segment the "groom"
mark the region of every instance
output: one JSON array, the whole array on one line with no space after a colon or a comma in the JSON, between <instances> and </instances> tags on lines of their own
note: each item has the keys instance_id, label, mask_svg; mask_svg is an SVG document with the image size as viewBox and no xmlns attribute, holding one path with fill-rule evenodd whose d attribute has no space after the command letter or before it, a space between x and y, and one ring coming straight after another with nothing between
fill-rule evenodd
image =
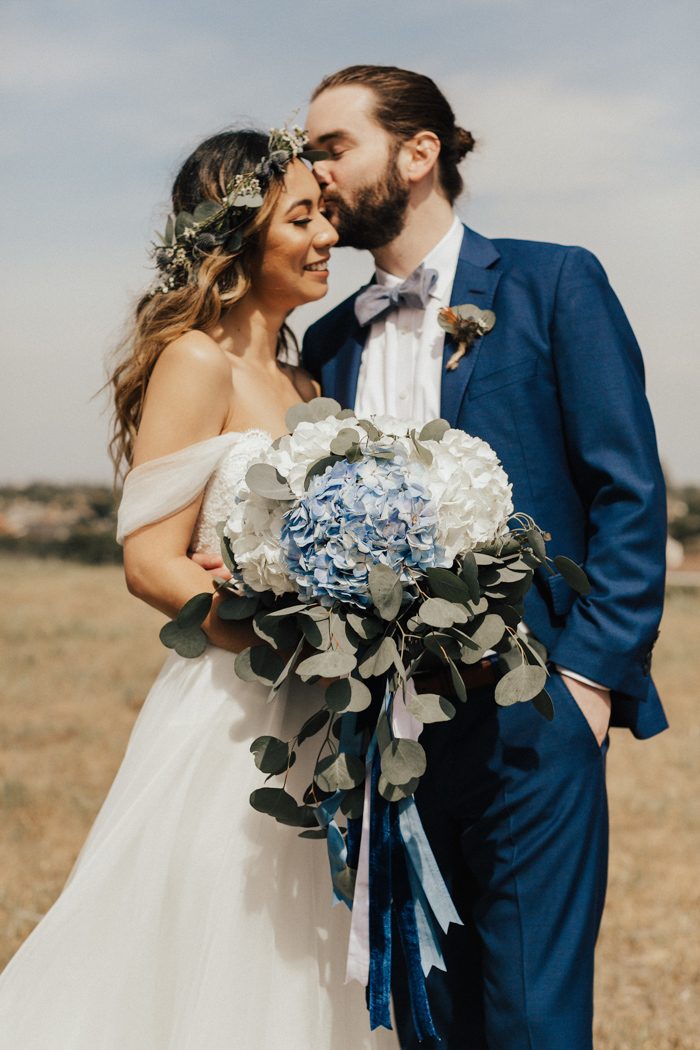
<instances>
[{"instance_id":1,"label":"groom","mask_svg":"<svg viewBox=\"0 0 700 1050\"><path fill-rule=\"evenodd\" d=\"M426 726L422 738L430 760L417 797L424 825L466 926L452 927L444 945L448 974L433 970L427 984L440 1041L420 1044L447 1050L591 1050L594 947L605 896L608 838L605 769L608 724L627 726L641 739L662 731L667 723L649 672L664 590L665 500L639 347L599 262L585 249L509 239L489 240L459 223L452 206L463 186L457 165L474 144L433 82L426 77L392 67L354 66L327 77L314 92L307 123L312 145L330 154L314 168L342 244L371 250L377 263L374 280L311 327L304 340L303 363L328 395L362 415L386 413L423 422L439 416L492 444L512 482L514 504L552 534L550 554L565 553L585 566L593 592L578 598L559 575L540 574L526 601L527 628L548 648L555 718L547 723L529 703L501 709L493 701L493 667L465 669L469 700L449 724ZM465 304L495 313L495 323L452 368L445 367L456 348L437 323L439 308ZM401 967L396 963L394 997L401 1048L417 1047Z\"/></svg>"}]
</instances>

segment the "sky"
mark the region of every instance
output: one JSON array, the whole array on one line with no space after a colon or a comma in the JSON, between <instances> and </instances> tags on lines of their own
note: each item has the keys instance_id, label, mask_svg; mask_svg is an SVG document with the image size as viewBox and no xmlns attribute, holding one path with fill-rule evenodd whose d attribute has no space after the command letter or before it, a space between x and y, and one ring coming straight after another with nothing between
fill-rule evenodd
<instances>
[{"instance_id":1,"label":"sky","mask_svg":"<svg viewBox=\"0 0 700 1050\"><path fill-rule=\"evenodd\" d=\"M636 0L578 3L541 0L406 0L392 4L368 0L282 3L271 0L217 2L42 0L29 4L4 0L0 17L3 60L0 69L0 182L2 186L0 353L0 485L36 480L110 482L108 400L97 392L138 293L151 282L147 247L164 224L171 181L180 163L201 139L225 126L249 124L265 128L303 117L311 89L327 73L355 62L401 65L430 75L446 93L461 124L471 130L480 144L462 168L469 189L457 207L463 219L480 233L584 245L599 256L634 328L645 355L648 389L666 473L677 483L700 483L699 439L700 362L693 320L700 274L700 172L697 124L700 9L695 0L641 6ZM331 290L323 303L301 308L292 319L298 333L371 274L371 257L344 248L332 260Z\"/></svg>"}]
</instances>

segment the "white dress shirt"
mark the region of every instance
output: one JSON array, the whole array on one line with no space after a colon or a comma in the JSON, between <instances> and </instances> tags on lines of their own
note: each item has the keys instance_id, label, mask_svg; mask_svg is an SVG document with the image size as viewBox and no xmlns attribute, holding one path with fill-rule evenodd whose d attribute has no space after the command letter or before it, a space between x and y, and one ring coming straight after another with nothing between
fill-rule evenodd
<instances>
[{"instance_id":1,"label":"white dress shirt","mask_svg":"<svg viewBox=\"0 0 700 1050\"><path fill-rule=\"evenodd\" d=\"M402 304L371 324L362 355L354 410L361 417L388 415L415 422L418 427L440 416L441 389L443 365L444 331L438 326L438 310L449 305L464 231L461 220L455 215L449 230L424 258L423 263L426 269L436 269L438 276L424 310ZM377 268L374 276L378 284L389 287L400 285L404 279ZM599 688L606 688L575 672L556 667L561 674Z\"/></svg>"}]
</instances>

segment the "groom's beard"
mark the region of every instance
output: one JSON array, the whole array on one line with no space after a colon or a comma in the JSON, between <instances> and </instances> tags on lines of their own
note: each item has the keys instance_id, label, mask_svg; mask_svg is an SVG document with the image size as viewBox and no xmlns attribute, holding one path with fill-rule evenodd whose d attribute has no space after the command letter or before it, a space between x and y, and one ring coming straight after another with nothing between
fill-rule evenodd
<instances>
[{"instance_id":1,"label":"groom's beard","mask_svg":"<svg viewBox=\"0 0 700 1050\"><path fill-rule=\"evenodd\" d=\"M382 247L399 235L404 226L409 197L408 187L400 178L392 156L384 173L376 183L363 187L356 192L352 204L332 194L324 194L324 203L328 210L329 218L339 235L338 245L370 250Z\"/></svg>"}]
</instances>

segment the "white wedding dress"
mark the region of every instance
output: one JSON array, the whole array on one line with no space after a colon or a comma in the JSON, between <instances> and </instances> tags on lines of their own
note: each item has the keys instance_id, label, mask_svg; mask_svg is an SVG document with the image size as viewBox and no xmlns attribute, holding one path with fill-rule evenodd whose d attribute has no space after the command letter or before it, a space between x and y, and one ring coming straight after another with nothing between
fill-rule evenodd
<instances>
[{"instance_id":1,"label":"white wedding dress","mask_svg":"<svg viewBox=\"0 0 700 1050\"><path fill-rule=\"evenodd\" d=\"M362 987L344 983L349 914L344 905L332 906L325 841L299 839L298 832L252 810L248 795L265 781L248 750L252 740L265 732L287 738L320 703L318 690L300 683L268 705L266 688L236 679L233 654L211 646L194 661L170 653L139 714L122 764L61 895L0 976L0 1050L302 1050L387 1050L398 1045L394 1034L383 1030L370 1034ZM233 487L243 476L252 455L272 439L260 431L222 435L135 469L128 478L120 512L121 535L183 508L207 486L192 543L197 550L218 550L215 524L225 516ZM294 767L296 795L310 780L314 749L310 741Z\"/></svg>"}]
</instances>

